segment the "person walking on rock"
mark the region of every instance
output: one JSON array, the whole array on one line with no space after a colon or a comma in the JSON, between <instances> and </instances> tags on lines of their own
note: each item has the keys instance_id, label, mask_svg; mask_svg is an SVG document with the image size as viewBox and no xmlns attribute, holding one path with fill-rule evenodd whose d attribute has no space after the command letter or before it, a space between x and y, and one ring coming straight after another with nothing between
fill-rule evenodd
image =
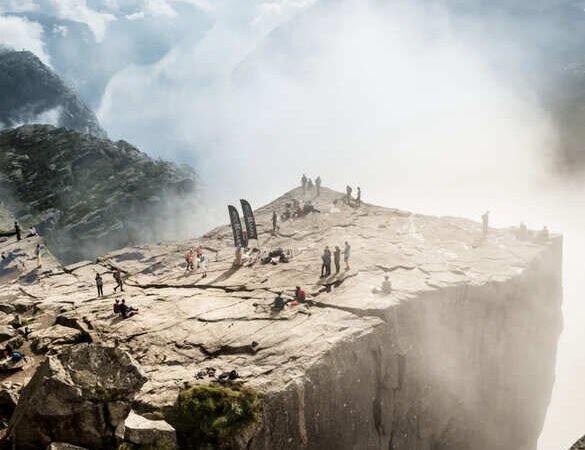
<instances>
[{"instance_id":1,"label":"person walking on rock","mask_svg":"<svg viewBox=\"0 0 585 450\"><path fill-rule=\"evenodd\" d=\"M207 261L205 255L201 254L198 261L198 265L200 269L202 274L202 278L206 278L207 276Z\"/></svg>"},{"instance_id":2,"label":"person walking on rock","mask_svg":"<svg viewBox=\"0 0 585 450\"><path fill-rule=\"evenodd\" d=\"M14 224L15 232L17 240L18 241L20 241L22 238L21 233L21 229L17 221L15 221Z\"/></svg>"},{"instance_id":3,"label":"person walking on rock","mask_svg":"<svg viewBox=\"0 0 585 450\"><path fill-rule=\"evenodd\" d=\"M361 206L361 189L358 185L357 189L356 202L356 206L359 207Z\"/></svg>"},{"instance_id":4,"label":"person walking on rock","mask_svg":"<svg viewBox=\"0 0 585 450\"><path fill-rule=\"evenodd\" d=\"M96 282L97 291L97 295L98 297L102 297L104 296L103 291L103 280L100 274L96 272L95 280Z\"/></svg>"},{"instance_id":5,"label":"person walking on rock","mask_svg":"<svg viewBox=\"0 0 585 450\"><path fill-rule=\"evenodd\" d=\"M124 291L123 284L123 282L120 270L119 269L115 269L113 273L113 277L116 282L116 286L114 287L114 291L115 293L119 287L121 291Z\"/></svg>"},{"instance_id":6,"label":"person walking on rock","mask_svg":"<svg viewBox=\"0 0 585 450\"><path fill-rule=\"evenodd\" d=\"M320 176L319 176L315 179L316 195L318 198L320 195L320 190L322 181Z\"/></svg>"},{"instance_id":7,"label":"person walking on rock","mask_svg":"<svg viewBox=\"0 0 585 450\"><path fill-rule=\"evenodd\" d=\"M345 240L345 245L343 253L345 265L345 269L346 271L350 269L349 262L350 257L351 253L351 248L350 244L346 241Z\"/></svg>"},{"instance_id":8,"label":"person walking on rock","mask_svg":"<svg viewBox=\"0 0 585 450\"><path fill-rule=\"evenodd\" d=\"M301 183L303 192L304 195L306 193L307 183L307 178L305 174L304 173L301 179Z\"/></svg>"},{"instance_id":9,"label":"person walking on rock","mask_svg":"<svg viewBox=\"0 0 585 450\"><path fill-rule=\"evenodd\" d=\"M336 270L336 274L338 274L340 271L340 266L341 250L339 246L335 246L334 253L334 262Z\"/></svg>"},{"instance_id":10,"label":"person walking on rock","mask_svg":"<svg viewBox=\"0 0 585 450\"><path fill-rule=\"evenodd\" d=\"M43 248L41 244L39 243L37 243L34 253L37 260L37 266L38 268L42 267L42 262L41 257L42 259Z\"/></svg>"},{"instance_id":11,"label":"person walking on rock","mask_svg":"<svg viewBox=\"0 0 585 450\"><path fill-rule=\"evenodd\" d=\"M328 246L326 246L322 255L322 260L321 277L326 277L330 275L331 273L331 252Z\"/></svg>"},{"instance_id":12,"label":"person walking on rock","mask_svg":"<svg viewBox=\"0 0 585 450\"><path fill-rule=\"evenodd\" d=\"M274 211L273 209L272 220L272 234L275 235L277 234L275 233L279 230L278 221L278 216L275 209Z\"/></svg>"},{"instance_id":13,"label":"person walking on rock","mask_svg":"<svg viewBox=\"0 0 585 450\"><path fill-rule=\"evenodd\" d=\"M489 219L489 211L486 211L482 216L483 236L486 237L488 233Z\"/></svg>"},{"instance_id":14,"label":"person walking on rock","mask_svg":"<svg viewBox=\"0 0 585 450\"><path fill-rule=\"evenodd\" d=\"M349 207L350 205L351 207L351 199L352 189L348 184L346 187L346 201Z\"/></svg>"}]
</instances>

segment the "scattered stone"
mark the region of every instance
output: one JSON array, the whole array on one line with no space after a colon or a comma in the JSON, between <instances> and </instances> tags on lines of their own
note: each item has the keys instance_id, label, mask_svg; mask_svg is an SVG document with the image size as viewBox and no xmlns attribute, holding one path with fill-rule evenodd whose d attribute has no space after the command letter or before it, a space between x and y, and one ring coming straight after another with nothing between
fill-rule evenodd
<instances>
[{"instance_id":1,"label":"scattered stone","mask_svg":"<svg viewBox=\"0 0 585 450\"><path fill-rule=\"evenodd\" d=\"M177 448L177 441L175 429L164 420L151 420L137 414L133 411L131 411L125 422L125 432L124 437L125 441L138 445L149 446L156 448L174 449Z\"/></svg>"},{"instance_id":2,"label":"scattered stone","mask_svg":"<svg viewBox=\"0 0 585 450\"><path fill-rule=\"evenodd\" d=\"M53 441L66 442L93 450L113 448L123 433L124 422L131 409L131 402L146 380L139 366L129 354L117 348L106 347L94 344L81 344L68 348L57 355L48 357L39 368L31 380L22 391L21 397L9 425L7 435L12 445L21 450L33 450L44 448Z\"/></svg>"},{"instance_id":3,"label":"scattered stone","mask_svg":"<svg viewBox=\"0 0 585 450\"><path fill-rule=\"evenodd\" d=\"M54 442L47 446L46 450L87 450L85 448L66 443L58 442Z\"/></svg>"}]
</instances>

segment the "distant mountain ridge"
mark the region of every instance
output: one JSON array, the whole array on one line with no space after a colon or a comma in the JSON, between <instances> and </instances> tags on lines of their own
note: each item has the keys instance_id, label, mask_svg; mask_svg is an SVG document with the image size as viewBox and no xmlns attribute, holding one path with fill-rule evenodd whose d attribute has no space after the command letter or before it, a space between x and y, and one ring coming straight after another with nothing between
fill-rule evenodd
<instances>
[{"instance_id":1,"label":"distant mountain ridge","mask_svg":"<svg viewBox=\"0 0 585 450\"><path fill-rule=\"evenodd\" d=\"M9 210L26 227L35 225L54 254L63 262L91 259L103 252L130 245L183 236L192 222L184 217L194 213L196 205L196 174L190 167L152 159L125 141L115 142L75 131L44 125L26 125L22 127L0 131L0 197L6 201Z\"/></svg>"},{"instance_id":2,"label":"distant mountain ridge","mask_svg":"<svg viewBox=\"0 0 585 450\"><path fill-rule=\"evenodd\" d=\"M60 77L56 74L31 52L0 49L0 106L0 128L7 128L30 123L46 123L102 138L106 138L108 134L102 129L94 112L86 106L79 96L62 81Z\"/></svg>"}]
</instances>

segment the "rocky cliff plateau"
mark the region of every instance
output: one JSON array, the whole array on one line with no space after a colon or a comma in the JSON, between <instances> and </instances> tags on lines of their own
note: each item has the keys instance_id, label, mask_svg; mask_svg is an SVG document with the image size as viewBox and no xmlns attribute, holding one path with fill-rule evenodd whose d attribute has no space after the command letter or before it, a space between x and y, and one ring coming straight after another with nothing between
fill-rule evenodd
<instances>
[{"instance_id":1,"label":"rocky cliff plateau","mask_svg":"<svg viewBox=\"0 0 585 450\"><path fill-rule=\"evenodd\" d=\"M40 269L32 255L35 237L19 242L7 237L0 245L5 258L0 264L0 315L5 325L17 311L33 330L22 348L29 360L22 371L4 375L4 387L19 391L46 356L78 344L80 330L85 330L89 339L126 350L140 365L147 379L134 401L134 411L153 418L175 405L178 393L189 386L207 386L212 378L195 374L211 366L219 373L236 370L240 377L233 382L260 394L261 408L255 422L231 436L222 435L224 448L267 449L535 450L553 385L557 341L561 328L561 273L562 237L520 239L514 229L490 229L486 240L482 239L480 224L462 218L430 217L366 204L354 209L341 202L342 194L326 189L312 202L321 212L281 222L278 234L271 234L270 219L273 209L281 213L292 198L304 199L298 188L256 211L261 253L279 247L292 250L291 262L265 265L245 259L242 267L235 267L230 227L218 227L197 240L144 245L118 250L91 261L64 266L47 254ZM345 240L352 245L351 269L320 279L320 255L325 245L342 247ZM306 288L308 303L285 308L281 313L268 307L279 290L289 296L297 285ZM187 249L201 243L209 260L207 278L198 271L186 271L183 256ZM112 314L115 297L140 310L138 314L124 320ZM125 292L114 294L110 272L117 267L125 275ZM177 427L179 443L183 448L209 448L209 442L189 440L171 419ZM372 293L386 274L394 285L390 296ZM96 298L95 272L104 274L106 297Z\"/></svg>"}]
</instances>

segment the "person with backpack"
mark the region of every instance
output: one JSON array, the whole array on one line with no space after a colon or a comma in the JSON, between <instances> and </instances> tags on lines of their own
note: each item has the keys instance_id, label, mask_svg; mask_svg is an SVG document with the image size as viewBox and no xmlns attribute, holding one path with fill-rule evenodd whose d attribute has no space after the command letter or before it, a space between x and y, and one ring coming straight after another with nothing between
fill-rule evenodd
<instances>
[{"instance_id":1,"label":"person with backpack","mask_svg":"<svg viewBox=\"0 0 585 450\"><path fill-rule=\"evenodd\" d=\"M277 296L275 298L273 303L271 307L272 310L278 311L282 311L284 308L286 304L285 300L282 296L282 292L278 292Z\"/></svg>"},{"instance_id":2,"label":"person with backpack","mask_svg":"<svg viewBox=\"0 0 585 450\"><path fill-rule=\"evenodd\" d=\"M97 296L99 297L103 297L103 280L100 274L96 272L95 280L96 282L97 292Z\"/></svg>"}]
</instances>

